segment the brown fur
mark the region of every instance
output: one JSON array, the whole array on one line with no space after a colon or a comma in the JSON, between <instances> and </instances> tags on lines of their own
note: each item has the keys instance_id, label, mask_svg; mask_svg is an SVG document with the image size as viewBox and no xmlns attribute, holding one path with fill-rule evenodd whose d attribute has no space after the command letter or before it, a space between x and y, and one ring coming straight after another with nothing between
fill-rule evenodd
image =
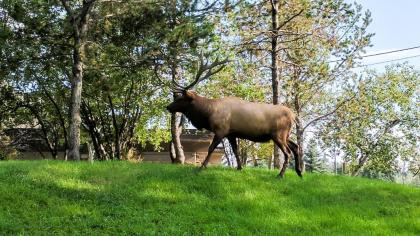
<instances>
[{"instance_id":1,"label":"brown fur","mask_svg":"<svg viewBox=\"0 0 420 236\"><path fill-rule=\"evenodd\" d=\"M301 172L299 163L300 159L297 154L297 145L288 139L290 135L295 116L292 110L285 106L260 103L248 102L234 97L230 97L218 99L209 99L198 95L194 92L190 91L185 91L182 95L175 99L176 100L166 107L171 112L182 112L191 122L197 129L207 129L215 134L213 141L209 148L209 152L202 166L206 167L210 155L223 138L228 138L236 157L238 164L238 169L242 169L237 152L237 147L236 138L246 139L257 142L265 142L273 140L285 155L285 161L279 175L283 177L286 168L292 152L295 156L296 170L297 174L301 177Z\"/></svg>"}]
</instances>

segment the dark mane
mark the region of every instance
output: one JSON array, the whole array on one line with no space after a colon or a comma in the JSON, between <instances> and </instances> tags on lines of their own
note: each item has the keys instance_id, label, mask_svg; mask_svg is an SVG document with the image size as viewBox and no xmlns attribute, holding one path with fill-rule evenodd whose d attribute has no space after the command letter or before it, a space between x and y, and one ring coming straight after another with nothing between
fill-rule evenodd
<instances>
[{"instance_id":1,"label":"dark mane","mask_svg":"<svg viewBox=\"0 0 420 236\"><path fill-rule=\"evenodd\" d=\"M209 117L211 113L211 108L209 105L208 101L203 101L205 98L197 96L194 101L191 107L188 108L185 113L184 113L189 120L192 124L192 125L198 129L206 129L210 131L210 124ZM210 99L205 99L208 100Z\"/></svg>"}]
</instances>

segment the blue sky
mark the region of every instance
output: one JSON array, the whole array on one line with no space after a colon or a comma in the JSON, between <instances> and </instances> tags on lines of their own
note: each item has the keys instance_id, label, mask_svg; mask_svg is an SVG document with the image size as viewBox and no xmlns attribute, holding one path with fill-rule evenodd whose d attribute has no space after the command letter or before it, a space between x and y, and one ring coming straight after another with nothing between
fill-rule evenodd
<instances>
[{"instance_id":1,"label":"blue sky","mask_svg":"<svg viewBox=\"0 0 420 236\"><path fill-rule=\"evenodd\" d=\"M370 54L405 48L417 46L420 46L420 0L356 0L357 3L362 4L363 9L369 9L372 14L372 22L368 29L369 32L376 33L372 40L373 47L367 49L365 54ZM367 64L390 60L411 56L420 55L420 48L412 50L374 57L367 58L363 60L363 64ZM412 59L408 59L409 64L414 65L416 69L420 69L420 57ZM382 65L371 66L370 68L382 69L388 64L380 64ZM355 2L350 0L347 2Z\"/></svg>"}]
</instances>

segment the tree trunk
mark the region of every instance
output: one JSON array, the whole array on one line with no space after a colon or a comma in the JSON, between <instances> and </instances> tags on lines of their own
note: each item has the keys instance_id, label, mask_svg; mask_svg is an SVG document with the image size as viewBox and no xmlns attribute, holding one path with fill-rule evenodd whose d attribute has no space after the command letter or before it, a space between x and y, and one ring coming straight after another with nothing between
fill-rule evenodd
<instances>
[{"instance_id":1,"label":"tree trunk","mask_svg":"<svg viewBox=\"0 0 420 236\"><path fill-rule=\"evenodd\" d=\"M243 167L246 167L247 163L248 156L247 141L239 139L237 140L238 144L237 147L240 158L239 158ZM242 146L241 144L242 142Z\"/></svg>"},{"instance_id":2,"label":"tree trunk","mask_svg":"<svg viewBox=\"0 0 420 236\"><path fill-rule=\"evenodd\" d=\"M225 138L222 142L223 147L224 151L228 166L231 167L232 165L230 159L230 154L228 150L226 149L228 148L226 144L225 145L226 140Z\"/></svg>"},{"instance_id":3,"label":"tree trunk","mask_svg":"<svg viewBox=\"0 0 420 236\"><path fill-rule=\"evenodd\" d=\"M80 42L76 44L73 54L73 77L71 83L71 117L69 137L69 149L68 158L76 161L80 161L80 132L81 118L80 111L82 91L83 66L81 58L81 47Z\"/></svg>"},{"instance_id":4,"label":"tree trunk","mask_svg":"<svg viewBox=\"0 0 420 236\"><path fill-rule=\"evenodd\" d=\"M337 157L334 152L334 172L337 176Z\"/></svg>"},{"instance_id":5,"label":"tree trunk","mask_svg":"<svg viewBox=\"0 0 420 236\"><path fill-rule=\"evenodd\" d=\"M99 148L97 137L96 137L94 132L93 129L88 130L90 131L91 140L92 140L93 149L96 154L96 156L98 160L102 160L103 158L101 154L101 152Z\"/></svg>"},{"instance_id":6,"label":"tree trunk","mask_svg":"<svg viewBox=\"0 0 420 236\"><path fill-rule=\"evenodd\" d=\"M88 125L88 128L92 143L94 152L95 152L97 160L105 160L107 157L105 150L104 150L100 140L100 134L99 134L95 131L95 127L93 124L89 124L91 125Z\"/></svg>"},{"instance_id":7,"label":"tree trunk","mask_svg":"<svg viewBox=\"0 0 420 236\"><path fill-rule=\"evenodd\" d=\"M101 134L98 128L98 123L95 119L95 118L92 114L92 109L89 103L82 101L82 107L81 107L83 122L86 127L85 127L88 131L91 138L92 143L94 151L95 151L96 157L99 160L108 160L108 157L106 152L103 146L103 143L101 137L105 135Z\"/></svg>"},{"instance_id":8,"label":"tree trunk","mask_svg":"<svg viewBox=\"0 0 420 236\"><path fill-rule=\"evenodd\" d=\"M272 26L271 29L272 33L271 38L271 64L272 86L272 90L273 96L272 101L274 105L279 104L279 89L278 66L278 28L279 23L278 18L278 12L279 4L278 0L272 0L271 2L272 6L271 13ZM274 168L279 168L283 165L280 160L280 151L276 144L274 147Z\"/></svg>"},{"instance_id":9,"label":"tree trunk","mask_svg":"<svg viewBox=\"0 0 420 236\"><path fill-rule=\"evenodd\" d=\"M253 166L256 167L258 166L258 163L257 158L259 157L257 157L253 155L252 154L252 158Z\"/></svg>"},{"instance_id":10,"label":"tree trunk","mask_svg":"<svg viewBox=\"0 0 420 236\"><path fill-rule=\"evenodd\" d=\"M353 168L351 168L350 174L352 175L350 176L355 176L359 175L364 166L368 159L368 154L366 153L367 154L363 154L359 159L359 163Z\"/></svg>"},{"instance_id":11,"label":"tree trunk","mask_svg":"<svg viewBox=\"0 0 420 236\"><path fill-rule=\"evenodd\" d=\"M92 147L92 144L88 142L87 144L88 150L88 159L89 163L93 163L94 157L94 152L95 152Z\"/></svg>"},{"instance_id":12,"label":"tree trunk","mask_svg":"<svg viewBox=\"0 0 420 236\"><path fill-rule=\"evenodd\" d=\"M298 149L299 161L299 167L303 173L305 170L305 165L303 159L303 142L304 136L303 128L301 122L299 118L296 118L296 132Z\"/></svg>"},{"instance_id":13,"label":"tree trunk","mask_svg":"<svg viewBox=\"0 0 420 236\"><path fill-rule=\"evenodd\" d=\"M302 174L305 170L305 164L303 160L303 151L304 131L304 127L301 120L301 116L300 116L302 108L300 99L299 94L300 94L299 77L297 73L296 72L296 68L294 68L294 85L293 83L294 89L293 97L294 99L294 106L296 113L295 121L296 125L296 133L297 139L299 164L299 168L302 172Z\"/></svg>"},{"instance_id":14,"label":"tree trunk","mask_svg":"<svg viewBox=\"0 0 420 236\"><path fill-rule=\"evenodd\" d=\"M241 163L243 167L246 167L247 166L248 156L246 152L245 152L243 153L242 153L241 157L240 161L241 159Z\"/></svg>"},{"instance_id":15,"label":"tree trunk","mask_svg":"<svg viewBox=\"0 0 420 236\"><path fill-rule=\"evenodd\" d=\"M80 111L82 94L83 64L82 58L88 27L89 15L95 1L96 0L84 1L78 13L72 10L67 0L61 0L62 3L70 19L73 30L73 36L74 40L73 49L73 60L71 84L70 121L69 146L68 158L78 161L80 160L80 132L81 118Z\"/></svg>"},{"instance_id":16,"label":"tree trunk","mask_svg":"<svg viewBox=\"0 0 420 236\"><path fill-rule=\"evenodd\" d=\"M175 163L179 163L184 164L185 160L185 154L184 156L183 145L182 147L180 136L182 132L182 123L181 125L182 114L178 113L172 113L171 116L171 133L173 145L175 152Z\"/></svg>"},{"instance_id":17,"label":"tree trunk","mask_svg":"<svg viewBox=\"0 0 420 236\"><path fill-rule=\"evenodd\" d=\"M121 158L121 153L120 134L119 126L116 119L116 116L112 100L111 96L108 93L108 101L110 106L112 119L112 123L114 128L114 141L115 149L116 159L120 160Z\"/></svg>"},{"instance_id":18,"label":"tree trunk","mask_svg":"<svg viewBox=\"0 0 420 236\"><path fill-rule=\"evenodd\" d=\"M68 144L68 140L67 129L66 127L64 118L61 111L60 107L54 99L50 93L42 84L38 79L38 83L41 85L44 92L47 97L53 105L58 116L60 123L62 131L63 129L64 147L64 154L63 158L67 161Z\"/></svg>"},{"instance_id":19,"label":"tree trunk","mask_svg":"<svg viewBox=\"0 0 420 236\"><path fill-rule=\"evenodd\" d=\"M41 137L44 141L53 159L57 159L57 152L56 147L57 149L58 142L52 142L48 136L48 128L45 123L35 106L31 105L29 103L27 104L21 104L20 106L24 108L27 108L34 116L38 122L41 128L42 134L43 134ZM44 160L45 158L45 156L41 153L43 157Z\"/></svg>"},{"instance_id":20,"label":"tree trunk","mask_svg":"<svg viewBox=\"0 0 420 236\"><path fill-rule=\"evenodd\" d=\"M174 144L172 140L171 139L170 146L170 153L169 151L171 162L174 163L176 162L176 154Z\"/></svg>"}]
</instances>

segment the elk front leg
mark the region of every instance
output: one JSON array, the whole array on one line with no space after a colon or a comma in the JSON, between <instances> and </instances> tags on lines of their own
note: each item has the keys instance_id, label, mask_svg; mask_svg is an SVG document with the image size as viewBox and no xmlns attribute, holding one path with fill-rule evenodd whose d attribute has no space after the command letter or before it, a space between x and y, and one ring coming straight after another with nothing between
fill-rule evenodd
<instances>
[{"instance_id":1,"label":"elk front leg","mask_svg":"<svg viewBox=\"0 0 420 236\"><path fill-rule=\"evenodd\" d=\"M211 155L214 150L218 145L221 141L222 139L217 137L216 135L215 135L210 146L209 145L208 153L203 163L202 164L201 168L205 168L207 165Z\"/></svg>"}]
</instances>

